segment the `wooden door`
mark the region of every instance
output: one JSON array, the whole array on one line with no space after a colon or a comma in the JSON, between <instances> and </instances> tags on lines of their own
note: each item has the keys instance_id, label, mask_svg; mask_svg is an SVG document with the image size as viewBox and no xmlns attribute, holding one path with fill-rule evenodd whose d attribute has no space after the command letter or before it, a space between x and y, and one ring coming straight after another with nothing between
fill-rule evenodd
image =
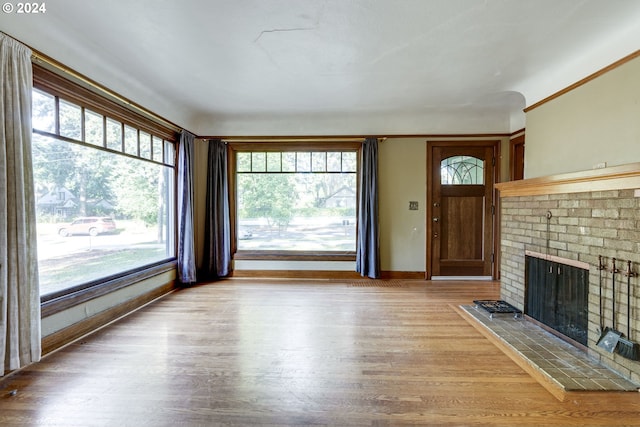
<instances>
[{"instance_id":1,"label":"wooden door","mask_svg":"<svg viewBox=\"0 0 640 427\"><path fill-rule=\"evenodd\" d=\"M523 134L515 138L510 141L510 180L520 180L524 178L524 161L525 139L525 135Z\"/></svg>"},{"instance_id":2,"label":"wooden door","mask_svg":"<svg viewBox=\"0 0 640 427\"><path fill-rule=\"evenodd\" d=\"M428 241L427 279L448 276L455 276L493 278L494 226L494 201L495 161L498 146L496 142L489 141L476 144L443 142L444 143L430 143L430 181L428 187L427 231Z\"/></svg>"}]
</instances>

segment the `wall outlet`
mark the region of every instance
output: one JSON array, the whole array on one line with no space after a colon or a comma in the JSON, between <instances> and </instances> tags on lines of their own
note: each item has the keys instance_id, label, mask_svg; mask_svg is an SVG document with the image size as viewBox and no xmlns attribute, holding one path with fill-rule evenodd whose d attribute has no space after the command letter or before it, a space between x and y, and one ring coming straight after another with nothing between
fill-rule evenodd
<instances>
[{"instance_id":1,"label":"wall outlet","mask_svg":"<svg viewBox=\"0 0 640 427\"><path fill-rule=\"evenodd\" d=\"M409 210L418 210L418 201L410 201L409 204Z\"/></svg>"}]
</instances>

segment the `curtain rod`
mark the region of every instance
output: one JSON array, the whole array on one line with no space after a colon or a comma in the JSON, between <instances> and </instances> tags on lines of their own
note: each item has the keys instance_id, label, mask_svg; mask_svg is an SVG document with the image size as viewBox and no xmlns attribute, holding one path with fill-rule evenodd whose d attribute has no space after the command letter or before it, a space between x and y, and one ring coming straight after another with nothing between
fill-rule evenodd
<instances>
[{"instance_id":1,"label":"curtain rod","mask_svg":"<svg viewBox=\"0 0 640 427\"><path fill-rule=\"evenodd\" d=\"M287 141L327 141L331 140L336 141L363 141L367 138L376 138L381 142L390 139L414 138L437 139L466 138L504 138L513 136L517 133L524 131L524 127L522 130L512 133L477 133L473 134L469 133L459 134L454 133L448 134L389 134L367 135L286 135L219 135L197 135L196 139L207 140L218 139L227 141L250 142L267 142L276 140Z\"/></svg>"},{"instance_id":2,"label":"curtain rod","mask_svg":"<svg viewBox=\"0 0 640 427\"><path fill-rule=\"evenodd\" d=\"M71 78L96 92L113 100L133 110L151 120L163 125L176 132L179 133L184 129L177 125L124 97L68 67L48 56L29 47L32 51L32 61L52 71L63 75L64 77Z\"/></svg>"},{"instance_id":3,"label":"curtain rod","mask_svg":"<svg viewBox=\"0 0 640 427\"><path fill-rule=\"evenodd\" d=\"M207 137L197 137L200 139L207 140L218 139L229 142L245 142L249 143L272 142L363 142L366 137L358 137L350 136L346 137L334 136L254 136L250 137L246 136Z\"/></svg>"},{"instance_id":4,"label":"curtain rod","mask_svg":"<svg viewBox=\"0 0 640 427\"><path fill-rule=\"evenodd\" d=\"M326 136L214 136L196 136L197 139L206 140L204 141L218 139L227 142L251 143L296 142L363 142L368 138L376 138L379 142L383 142L387 140L388 136L356 136L352 135L348 136L336 136L328 135Z\"/></svg>"}]
</instances>

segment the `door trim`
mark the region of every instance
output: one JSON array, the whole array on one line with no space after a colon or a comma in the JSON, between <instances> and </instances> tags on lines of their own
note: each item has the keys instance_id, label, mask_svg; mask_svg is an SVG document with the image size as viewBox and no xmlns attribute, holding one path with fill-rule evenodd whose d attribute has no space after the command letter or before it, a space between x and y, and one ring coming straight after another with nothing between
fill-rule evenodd
<instances>
[{"instance_id":1,"label":"door trim","mask_svg":"<svg viewBox=\"0 0 640 427\"><path fill-rule=\"evenodd\" d=\"M432 239L433 231L431 218L433 217L433 183L431 165L431 154L434 147L465 147L463 146L491 147L495 158L493 183L491 183L493 195L493 200L495 208L492 225L493 246L492 244L493 260L491 269L492 275L492 279L496 280L499 276L499 201L495 187L495 183L499 182L500 172L500 154L501 140L426 140L426 166L427 192L426 199L427 203L425 220L426 224L425 230L426 246L425 280L432 280L432 258L433 254Z\"/></svg>"},{"instance_id":2,"label":"door trim","mask_svg":"<svg viewBox=\"0 0 640 427\"><path fill-rule=\"evenodd\" d=\"M524 161L525 139L525 134L523 133L510 140L509 164L510 170L510 180L520 180L524 178ZM522 154L521 156L517 156L516 153Z\"/></svg>"}]
</instances>

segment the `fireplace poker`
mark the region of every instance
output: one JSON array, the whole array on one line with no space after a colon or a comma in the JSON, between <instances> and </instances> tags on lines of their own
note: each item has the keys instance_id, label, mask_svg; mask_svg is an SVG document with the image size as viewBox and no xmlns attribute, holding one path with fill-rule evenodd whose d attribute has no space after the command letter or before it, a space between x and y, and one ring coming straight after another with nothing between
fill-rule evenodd
<instances>
[{"instance_id":1,"label":"fireplace poker","mask_svg":"<svg viewBox=\"0 0 640 427\"><path fill-rule=\"evenodd\" d=\"M599 333L604 334L604 325L603 304L603 297L602 293L603 289L603 283L602 272L606 267L603 262L603 259L602 255L598 255L598 263L599 285L599 316L600 328Z\"/></svg>"},{"instance_id":2,"label":"fireplace poker","mask_svg":"<svg viewBox=\"0 0 640 427\"><path fill-rule=\"evenodd\" d=\"M625 272L627 279L627 338L620 337L617 350L620 355L628 359L636 361L640 360L640 346L638 343L631 341L630 331L631 331L630 323L631 319L631 277L635 277L636 275L631 268L631 261L627 261L627 269Z\"/></svg>"},{"instance_id":3,"label":"fireplace poker","mask_svg":"<svg viewBox=\"0 0 640 427\"><path fill-rule=\"evenodd\" d=\"M597 343L598 346L611 353L613 353L618 345L622 333L616 330L616 291L616 284L615 277L618 271L616 267L616 259L612 257L612 271L611 269L612 277L612 328L605 327L600 338Z\"/></svg>"}]
</instances>

